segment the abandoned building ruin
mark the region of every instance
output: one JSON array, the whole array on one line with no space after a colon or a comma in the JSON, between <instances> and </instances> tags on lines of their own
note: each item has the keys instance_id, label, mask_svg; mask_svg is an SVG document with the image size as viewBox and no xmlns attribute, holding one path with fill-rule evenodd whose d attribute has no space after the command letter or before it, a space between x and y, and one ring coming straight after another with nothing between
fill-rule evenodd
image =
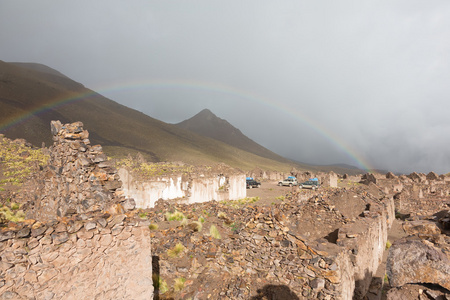
<instances>
[{"instance_id":1,"label":"abandoned building ruin","mask_svg":"<svg viewBox=\"0 0 450 300\"><path fill-rule=\"evenodd\" d=\"M337 188L337 174L324 175L329 187L328 194L312 191L309 198L294 198L284 203L264 207L248 206L238 213L243 222L238 230L218 241L190 230L189 226L179 229L149 230L150 220L137 217L137 208L157 207L150 216L164 218L160 212L169 207L168 201L162 199L179 199L182 205L194 205L198 210L207 209L216 214L222 212L232 219L238 212L221 204L220 200L245 198L245 174L235 173L185 177L180 176L160 177L147 182L137 180L129 169L116 170L103 152L101 145L91 145L88 133L81 122L63 125L58 121L51 121L54 144L49 148L50 160L40 173L35 197L27 203L27 221L9 225L0 229L0 298L8 299L152 299L157 291L153 287L154 259L159 259L158 272L162 275L169 273L204 283L213 278L220 278L219 286L224 288L211 299L264 299L254 293L250 294L245 284L268 282L278 287L286 287L300 299L363 299L372 289L372 278L380 264L388 238L388 232L398 214L412 211L418 213L404 226L410 236L393 244L389 253L387 269L393 289L391 295L400 293L403 286L412 283L429 282L450 290L449 239L450 216L448 212L449 178L435 174L415 174L397 176L392 173L342 179L343 183L354 184L361 182L364 187L356 190ZM297 231L307 210L335 220L342 225L324 238L302 235ZM201 259L196 256L179 266L176 260L165 261L165 251L177 243L177 238L168 239L168 234L175 234L181 239L189 239L187 252L205 256ZM200 291L185 289L184 298L205 299L209 296ZM432 259L425 261L413 256L408 261L403 254L413 252L419 249ZM345 202L353 203L360 209L353 215L343 214ZM285 175L255 171L272 180L278 180ZM412 272L408 268L413 261L421 272ZM323 226L324 219L317 218L316 226ZM442 213L428 218L437 211Z\"/></svg>"}]
</instances>

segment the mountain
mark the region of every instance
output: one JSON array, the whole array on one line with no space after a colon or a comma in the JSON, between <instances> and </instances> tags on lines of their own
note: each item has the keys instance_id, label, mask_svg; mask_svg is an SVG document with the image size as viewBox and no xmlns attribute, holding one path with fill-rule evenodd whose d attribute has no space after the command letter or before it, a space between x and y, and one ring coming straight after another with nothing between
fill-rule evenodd
<instances>
[{"instance_id":1,"label":"mountain","mask_svg":"<svg viewBox=\"0 0 450 300\"><path fill-rule=\"evenodd\" d=\"M257 166L263 169L287 171L295 164L285 160L275 160L270 157L277 157L262 147L254 145L250 147L252 143L247 141L247 145L239 148L221 141L160 121L108 99L53 69L43 65L30 63L7 63L0 60L0 132L11 138L23 138L37 146L52 144L50 125L50 120L59 120L63 123L82 121L90 134L90 139L93 144L101 144L108 155L118 156L139 152L152 161L181 161L192 164L213 164L221 162L246 170L252 169ZM254 148L257 153L250 153Z\"/></svg>"},{"instance_id":2,"label":"mountain","mask_svg":"<svg viewBox=\"0 0 450 300\"><path fill-rule=\"evenodd\" d=\"M191 118L176 124L179 127L222 142L245 151L267 158L286 163L292 163L291 161L263 147L246 136L238 129L225 120L218 117L208 109L205 109L200 112Z\"/></svg>"}]
</instances>

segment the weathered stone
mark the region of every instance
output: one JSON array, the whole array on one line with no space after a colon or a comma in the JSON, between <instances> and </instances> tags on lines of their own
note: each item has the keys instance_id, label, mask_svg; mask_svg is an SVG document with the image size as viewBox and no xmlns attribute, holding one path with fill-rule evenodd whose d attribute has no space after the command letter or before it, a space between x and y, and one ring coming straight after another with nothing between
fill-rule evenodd
<instances>
[{"instance_id":1,"label":"weathered stone","mask_svg":"<svg viewBox=\"0 0 450 300\"><path fill-rule=\"evenodd\" d=\"M430 243L422 240L404 238L397 241L391 246L388 257L387 266L387 272L391 286L396 287L411 283L429 283L439 285L450 290L450 260L447 255Z\"/></svg>"},{"instance_id":2,"label":"weathered stone","mask_svg":"<svg viewBox=\"0 0 450 300\"><path fill-rule=\"evenodd\" d=\"M21 229L16 233L16 238L22 238L29 237L30 235L31 230L30 227L25 227Z\"/></svg>"},{"instance_id":3,"label":"weathered stone","mask_svg":"<svg viewBox=\"0 0 450 300\"><path fill-rule=\"evenodd\" d=\"M69 234L66 232L62 232L58 233L55 233L51 235L53 243L53 244L57 245L67 242L69 238Z\"/></svg>"},{"instance_id":4,"label":"weathered stone","mask_svg":"<svg viewBox=\"0 0 450 300\"><path fill-rule=\"evenodd\" d=\"M13 231L0 231L0 242L3 241L14 238L15 236L15 232Z\"/></svg>"},{"instance_id":5,"label":"weathered stone","mask_svg":"<svg viewBox=\"0 0 450 300\"><path fill-rule=\"evenodd\" d=\"M127 201L122 202L122 204L123 208L127 211L129 211L133 210L136 206L136 202L132 198L130 199L125 200Z\"/></svg>"},{"instance_id":6,"label":"weathered stone","mask_svg":"<svg viewBox=\"0 0 450 300\"><path fill-rule=\"evenodd\" d=\"M96 222L90 221L92 222L87 222L84 226L87 232L88 231L95 229L97 226Z\"/></svg>"}]
</instances>

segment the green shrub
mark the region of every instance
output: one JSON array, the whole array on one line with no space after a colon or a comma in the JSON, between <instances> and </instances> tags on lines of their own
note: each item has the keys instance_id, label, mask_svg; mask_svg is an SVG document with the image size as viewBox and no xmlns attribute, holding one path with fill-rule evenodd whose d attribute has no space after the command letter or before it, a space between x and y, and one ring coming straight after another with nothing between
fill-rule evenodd
<instances>
[{"instance_id":1,"label":"green shrub","mask_svg":"<svg viewBox=\"0 0 450 300\"><path fill-rule=\"evenodd\" d=\"M153 224L153 223L149 225L149 229L152 230L157 230L159 228L157 224Z\"/></svg>"},{"instance_id":2,"label":"green shrub","mask_svg":"<svg viewBox=\"0 0 450 300\"><path fill-rule=\"evenodd\" d=\"M388 240L387 240L385 249L388 250L392 245L392 243Z\"/></svg>"}]
</instances>

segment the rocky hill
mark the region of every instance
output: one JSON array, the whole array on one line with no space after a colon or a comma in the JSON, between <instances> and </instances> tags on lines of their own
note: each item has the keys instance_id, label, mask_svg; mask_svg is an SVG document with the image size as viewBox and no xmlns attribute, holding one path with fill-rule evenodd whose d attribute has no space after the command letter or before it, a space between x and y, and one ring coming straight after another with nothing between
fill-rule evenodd
<instances>
[{"instance_id":1,"label":"rocky hill","mask_svg":"<svg viewBox=\"0 0 450 300\"><path fill-rule=\"evenodd\" d=\"M289 170L294 163L281 159L277 160L243 149L215 140L158 120L110 100L74 81L57 71L45 66L37 64L8 63L0 61L0 132L11 138L23 138L39 147L44 141L48 146L52 141L48 129L51 120L60 120L64 123L82 121L90 130L90 138L94 144L102 144L106 153L111 156L119 156L140 152L151 161L182 161L193 164L212 164L220 162L243 169L252 169L256 166L265 169Z\"/></svg>"},{"instance_id":2,"label":"rocky hill","mask_svg":"<svg viewBox=\"0 0 450 300\"><path fill-rule=\"evenodd\" d=\"M288 163L289 161L255 142L246 136L237 128L232 125L227 121L218 117L208 109L205 109L200 112L191 118L176 124L179 127L216 140L221 141L232 146L258 155L267 158Z\"/></svg>"}]
</instances>

